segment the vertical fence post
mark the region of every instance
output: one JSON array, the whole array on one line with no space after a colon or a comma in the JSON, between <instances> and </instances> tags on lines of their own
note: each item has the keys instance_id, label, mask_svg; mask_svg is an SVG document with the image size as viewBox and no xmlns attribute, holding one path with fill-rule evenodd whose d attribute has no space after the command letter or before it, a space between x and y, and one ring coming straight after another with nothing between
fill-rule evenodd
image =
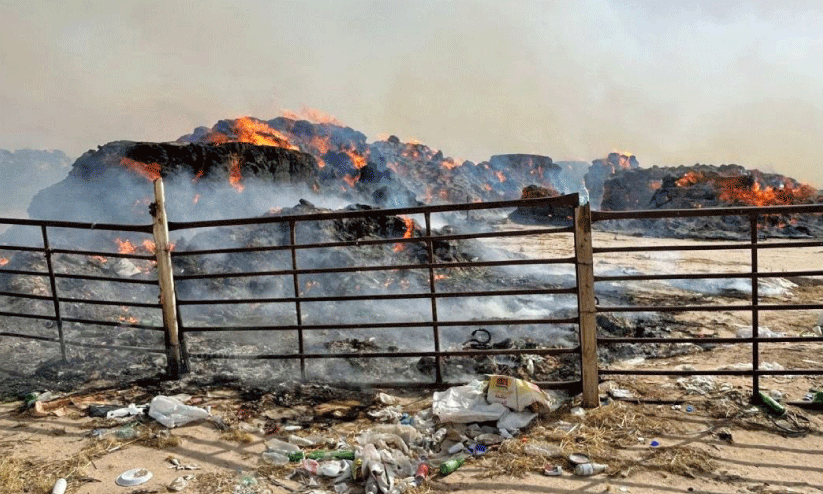
<instances>
[{"instance_id":1,"label":"vertical fence post","mask_svg":"<svg viewBox=\"0 0 823 494\"><path fill-rule=\"evenodd\" d=\"M49 275L50 284L55 314L62 359L63 362L67 362L67 355L62 322L62 318L59 301L59 296L57 290L56 279L54 273L51 251L47 231L46 225L41 225L41 229L44 247L44 253Z\"/></svg>"},{"instance_id":2,"label":"vertical fence post","mask_svg":"<svg viewBox=\"0 0 823 494\"><path fill-rule=\"evenodd\" d=\"M302 327L302 315L300 297L299 277L297 272L298 266L296 252L296 221L289 221L291 254L293 275L293 281L295 301L296 319L296 323L298 327L298 345L300 360L301 379L306 380L304 349L304 335Z\"/></svg>"},{"instance_id":3,"label":"vertical fence post","mask_svg":"<svg viewBox=\"0 0 823 494\"><path fill-rule=\"evenodd\" d=\"M757 248L758 238L758 215L755 213L750 215L751 255L751 268L752 276L751 280L752 298L752 335L753 339L752 346L752 400L756 402L759 398L759 344L758 340L759 336L759 277L757 276L758 270L758 252Z\"/></svg>"},{"instance_id":4,"label":"vertical fence post","mask_svg":"<svg viewBox=\"0 0 823 494\"><path fill-rule=\"evenodd\" d=\"M424 213L427 250L429 267L429 282L431 306L432 322L435 356L435 380L437 384L442 384L442 363L440 353L439 328L438 320L435 282L434 267L434 262L433 241L431 238L431 221L430 212Z\"/></svg>"},{"instance_id":5,"label":"vertical fence post","mask_svg":"<svg viewBox=\"0 0 823 494\"><path fill-rule=\"evenodd\" d=\"M169 241L168 223L165 206L164 188L162 178L158 178L154 182L155 201L149 209L153 217L153 229L157 267L157 272L165 333L168 372L171 377L178 379L183 368L182 356L178 331L177 311Z\"/></svg>"},{"instance_id":6,"label":"vertical fence post","mask_svg":"<svg viewBox=\"0 0 823 494\"><path fill-rule=\"evenodd\" d=\"M590 204L581 205L574 209L574 238L579 319L579 334L581 354L582 406L590 408L599 406L597 340L596 329L596 313L594 287L593 260Z\"/></svg>"}]
</instances>

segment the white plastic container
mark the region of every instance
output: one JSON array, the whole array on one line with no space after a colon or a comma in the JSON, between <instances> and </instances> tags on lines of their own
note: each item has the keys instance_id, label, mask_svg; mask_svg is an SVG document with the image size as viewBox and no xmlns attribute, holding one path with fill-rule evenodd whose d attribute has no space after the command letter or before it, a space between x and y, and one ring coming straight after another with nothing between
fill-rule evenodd
<instances>
[{"instance_id":1,"label":"white plastic container","mask_svg":"<svg viewBox=\"0 0 823 494\"><path fill-rule=\"evenodd\" d=\"M54 488L53 486L52 494L65 494L67 487L67 481L63 478L59 478L55 483Z\"/></svg>"},{"instance_id":2,"label":"white plastic container","mask_svg":"<svg viewBox=\"0 0 823 494\"><path fill-rule=\"evenodd\" d=\"M166 396L158 395L150 402L149 416L153 418L166 427L171 428L191 422L209 417L209 412L202 408L186 405L175 398Z\"/></svg>"}]
</instances>

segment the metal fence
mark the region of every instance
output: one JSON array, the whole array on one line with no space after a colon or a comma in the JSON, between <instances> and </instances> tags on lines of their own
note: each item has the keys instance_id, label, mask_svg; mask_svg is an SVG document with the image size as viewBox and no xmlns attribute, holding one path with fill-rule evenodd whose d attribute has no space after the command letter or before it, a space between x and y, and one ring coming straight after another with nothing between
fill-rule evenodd
<instances>
[{"instance_id":1,"label":"metal fence","mask_svg":"<svg viewBox=\"0 0 823 494\"><path fill-rule=\"evenodd\" d=\"M597 306L597 313L656 312L678 313L687 311L706 312L742 311L751 313L752 336L748 338L680 338L600 337L598 344L617 343L653 344L661 343L728 344L751 344L751 369L718 369L696 370L654 369L599 369L599 375L667 375L671 376L704 375L718 376L723 375L751 376L753 393L755 397L760 389L760 376L795 375L823 375L823 369L761 369L760 364L761 345L788 342L822 343L823 336L787 336L763 338L760 334L760 314L765 311L823 310L823 303L801 304L762 304L759 292L759 280L770 278L805 277L823 276L823 268L788 271L760 271L758 252L767 249L810 248L823 246L822 240L795 240L764 243L759 242L760 224L765 217L772 215L809 215L823 213L823 204L810 205L724 208L611 212L597 211L592 213L592 221L599 222L622 220L662 220L674 218L743 217L749 221L749 242L723 242L700 245L673 244L663 246L593 247L594 255L614 253L713 251L749 250L750 268L747 272L727 273L667 273L608 275L594 275L594 283L665 280L691 280L710 279L714 280L745 279L750 281L751 295L748 304L714 305Z\"/></svg>"},{"instance_id":2,"label":"metal fence","mask_svg":"<svg viewBox=\"0 0 823 494\"><path fill-rule=\"evenodd\" d=\"M5 252L41 254L45 260L45 271L0 267L0 275L7 279L11 275L29 278L48 279L49 295L8 291L0 291L0 298L36 300L51 302L52 314L1 311L0 316L45 321L53 325L55 332L52 336L26 334L0 330L0 337L13 337L51 342L59 344L63 361L67 356L67 346L71 346L156 353L166 353L165 348L156 348L98 344L71 340L65 336L64 328L68 324L83 326L129 327L164 332L163 325L149 325L129 322L66 316L64 306L69 304L160 309L160 303L137 302L126 300L105 300L63 296L58 288L60 280L96 281L106 283L157 286L157 280L88 275L75 272L57 272L55 265L55 256L61 254L88 258L99 256L110 258L141 260L154 260L156 256L106 251L69 249L52 247L53 232L99 231L125 233L143 233L151 236L152 225L144 226L16 219L1 219L0 224L21 228L35 228L39 230L41 245L0 245L0 258Z\"/></svg>"},{"instance_id":3,"label":"metal fence","mask_svg":"<svg viewBox=\"0 0 823 494\"><path fill-rule=\"evenodd\" d=\"M760 312L823 309L823 304L761 304L757 280L773 277L822 276L822 269L775 272L759 271L758 250L823 246L823 241L811 240L759 243L758 221L767 214L823 214L823 205L772 207L612 212L591 212L588 205L580 206L577 194L554 198L390 209L365 209L306 214L272 215L258 218L178 223L165 220L162 181L155 182L156 202L150 207L155 225L139 226L11 219L0 219L0 224L40 228L43 246L3 245L0 251L40 253L46 259L46 272L0 268L0 275L48 277L51 294L0 292L0 296L52 301L53 315L0 312L0 316L36 319L55 322L55 336L35 336L2 330L0 336L35 339L59 344L64 360L68 345L167 354L169 374L176 376L188 369L191 361L201 359L239 359L298 361L300 377L305 379L307 362L320 359L429 357L435 360L432 382L382 382L361 384L389 386L443 386L443 360L453 357L577 354L582 368L577 379L538 383L543 387L582 390L585 406L597 406L599 375L749 375L756 395L761 375L823 375L823 369L768 370L760 368L760 346L765 343L792 342L823 342L823 337L784 337L764 339L759 336ZM592 246L592 222L633 219L651 220L713 216L742 216L748 218L751 231L750 241L697 245L602 247ZM752 338L678 338L596 337L596 313L647 312L681 312L686 311L750 311L753 330ZM711 370L601 369L597 362L597 346L612 343L675 343L752 344L752 370ZM663 280L726 279L741 278L751 280L751 303L738 305L607 306L596 304L596 283ZM597 275L594 270L593 255L658 251L720 251L725 250L750 250L750 272L741 273L681 273ZM579 344L571 348L447 349L441 342L441 328L521 325L576 325ZM575 316L556 318L500 318L445 320L439 313L438 300L472 297L481 298L524 295L573 295L578 300ZM575 267L575 286L479 290L439 291L435 271L518 266L564 265ZM456 261L439 259L434 253L439 242L515 237L539 237L558 234L574 234L573 253L570 257ZM306 334L314 330L392 329L431 328L432 349L422 351L349 352L345 353L310 352L304 343ZM568 212L568 226L537 226L514 231L480 231L472 233L435 232L431 215L464 213L550 206ZM422 321L378 321L367 323L305 323L303 310L306 304L328 302L410 301L428 300L431 316ZM426 273L426 289L411 293L316 295L301 293L301 284L307 276L375 272L397 272L413 270ZM410 217L422 217L421 229L412 235L335 241L299 242L297 232L300 225L356 219ZM153 234L157 248L154 256L50 247L49 229L116 231ZM285 332L296 335L297 349L293 352L241 354L186 349L187 335L240 331ZM266 303L293 304L295 324L245 325L234 326L193 324L183 314L185 308L219 305L247 306ZM210 246L206 249L172 251L167 232L251 226L279 229L287 233L285 242L255 246ZM299 253L310 253L325 249L354 249L366 246L421 244L425 249L425 261L411 263L301 266ZM194 284L229 278L253 279L263 277L286 277L291 281L291 296L224 298L178 298L174 283ZM157 279L119 278L55 272L53 261L55 254L157 260ZM165 332L165 348L147 348L76 342L65 338L63 328L66 323L132 327ZM159 303L81 299L60 296L58 284L59 279L159 285ZM285 252L291 260L286 268L237 272L173 273L173 261L182 262L187 258L221 255L225 256ZM64 316L61 305L69 303L163 309L162 327Z\"/></svg>"},{"instance_id":4,"label":"metal fence","mask_svg":"<svg viewBox=\"0 0 823 494\"><path fill-rule=\"evenodd\" d=\"M448 350L441 343L440 328L459 327L477 328L499 326L579 324L579 317L518 319L512 318L445 320L439 315L438 301L465 297L482 298L527 295L578 295L578 287L508 289L439 291L436 271L513 266L576 265L577 257L528 259L445 261L435 256L435 245L442 242L509 237L524 237L574 233L574 226L538 227L509 232L491 231L468 233L434 233L432 226L432 215L438 213L467 213L480 210L491 211L522 207L564 207L571 211L580 204L577 194L557 198L388 209L370 209L231 220L169 223L169 231L221 227L264 226L288 229L287 241L279 245L172 251L172 259L219 255L288 252L291 265L285 269L174 275L176 283L231 278L290 277L292 296L241 298L177 299L177 307L287 303L294 305L295 324L220 326L191 325L182 316L178 317L181 338L194 333L221 333L245 331L295 332L297 336L297 351L291 353L233 354L184 350L183 359L239 359L298 360L302 379L306 377L306 361L319 359L432 357L435 361L433 382L359 383L363 385L420 386L437 386L444 383L443 360L447 358L504 355L554 355L579 353L581 348L482 349ZM433 345L429 351L359 352L349 353L309 352L304 344L305 335L310 331L372 329L431 328ZM427 273L426 290L414 293L355 294L314 296L302 294L303 278L310 275L343 275L349 273L409 271L421 270ZM305 304L326 302L393 301L399 303L421 299L430 301L430 316L424 321L378 321L371 323L339 323L307 324L303 321ZM402 217L410 219L414 216L422 216L421 234L342 241L298 242L296 233L301 224L366 218L379 219ZM360 264L328 267L301 267L298 254L331 249L354 249L369 246L421 244L425 246L425 263ZM541 382L542 386L552 388L581 388L580 380Z\"/></svg>"}]
</instances>

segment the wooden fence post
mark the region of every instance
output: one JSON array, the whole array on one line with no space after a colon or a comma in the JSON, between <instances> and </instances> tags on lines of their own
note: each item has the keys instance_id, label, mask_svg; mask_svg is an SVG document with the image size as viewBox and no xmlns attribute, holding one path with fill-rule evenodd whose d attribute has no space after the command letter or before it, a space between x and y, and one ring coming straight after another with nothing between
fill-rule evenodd
<instances>
[{"instance_id":1,"label":"wooden fence post","mask_svg":"<svg viewBox=\"0 0 823 494\"><path fill-rule=\"evenodd\" d=\"M162 178L158 178L154 182L155 203L150 207L153 218L153 231L156 250L157 270L164 325L168 372L171 377L178 378L183 367L178 329L175 292L170 251L168 224L165 207L164 187Z\"/></svg>"},{"instance_id":2,"label":"wooden fence post","mask_svg":"<svg viewBox=\"0 0 823 494\"><path fill-rule=\"evenodd\" d=\"M591 211L589 203L575 208L574 219L575 228L574 239L575 250L579 322L579 334L581 353L582 403L583 407L592 408L599 406L597 341L596 326L596 313L594 289L593 258L591 224Z\"/></svg>"}]
</instances>

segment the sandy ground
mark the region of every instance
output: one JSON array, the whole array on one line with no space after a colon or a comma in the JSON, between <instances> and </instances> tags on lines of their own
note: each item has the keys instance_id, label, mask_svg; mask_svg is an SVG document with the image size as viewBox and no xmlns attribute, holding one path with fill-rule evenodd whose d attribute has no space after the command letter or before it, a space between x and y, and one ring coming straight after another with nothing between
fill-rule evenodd
<instances>
[{"instance_id":1,"label":"sandy ground","mask_svg":"<svg viewBox=\"0 0 823 494\"><path fill-rule=\"evenodd\" d=\"M749 378L719 376L714 382L715 389L706 396L690 394L673 377L637 377L611 377L600 386L604 396L610 388L629 389L636 397L682 401L678 404L608 404L624 419L608 431L598 430L598 422L570 415L566 406L558 415L542 419L535 425L564 447L591 453L593 460L611 464L607 473L589 477L575 477L566 470L561 478L540 475L541 468L530 468L523 477L507 475L498 463L505 453L490 453L485 460L467 463L460 471L416 491L451 490L474 493L553 492L627 492L778 493L823 491L822 412L788 408L806 426L806 433L799 437L788 437L760 411L751 419L739 414L748 407L743 401L724 416L722 406L733 406L732 396L747 396L751 391ZM178 476L194 475L183 492L233 492L243 472L252 473L258 470L266 436L259 416L236 421L241 401L235 392L204 391L193 398L199 406L211 405L214 415L230 418L235 429L249 432L244 443L217 430L209 421L173 429L170 435L180 440L178 445L161 444L150 447L142 441L114 440L106 442L88 436L89 431L104 425L67 406L67 415L38 418L19 413L20 402L0 406L0 477L11 461L28 462L22 487L0 486L0 494L19 492L48 493L57 474L71 473L68 492L88 494L169 492L166 488ZM632 268L647 272L747 270L749 252L726 252L660 253L596 257L596 270ZM613 368L713 368L750 362L751 346L735 345L671 358L614 363ZM747 313L678 314L682 334L731 336L749 321ZM764 344L762 362L774 362L787 367L823 367L819 343ZM820 269L823 249L761 250L760 268L770 271ZM694 300L698 303L743 303L741 296L701 296L667 284L631 285L640 299ZM815 325L819 312L807 311L763 315L763 326L795 336ZM822 378L783 376L763 379L763 389L784 391L789 400L799 400L811 388L823 389ZM809 282L763 300L787 303L823 301L823 286ZM547 255L568 255L569 239L533 240L534 244L497 244L515 250L523 249ZM283 472L276 472L269 478L261 473L247 492L286 493L300 485L286 480ZM686 242L667 239L642 239L598 232L597 245L671 244ZM703 467L680 471L665 468L662 457L684 451L698 454ZM153 479L139 487L119 487L113 482L121 472L138 467L152 471ZM330 436L346 435L371 424L362 418L317 431ZM588 424L588 435L573 432L557 436L558 420ZM621 443L606 453L591 437L619 433ZM128 402L128 390L104 392L96 398ZM169 457L200 468L196 470L173 470ZM649 431L638 426L638 416L661 424ZM153 423L140 429L144 435L156 435L163 427ZM526 431L522 443L542 439L538 432ZM426 404L413 395L404 403ZM650 447L651 439L660 442L659 448Z\"/></svg>"}]
</instances>

